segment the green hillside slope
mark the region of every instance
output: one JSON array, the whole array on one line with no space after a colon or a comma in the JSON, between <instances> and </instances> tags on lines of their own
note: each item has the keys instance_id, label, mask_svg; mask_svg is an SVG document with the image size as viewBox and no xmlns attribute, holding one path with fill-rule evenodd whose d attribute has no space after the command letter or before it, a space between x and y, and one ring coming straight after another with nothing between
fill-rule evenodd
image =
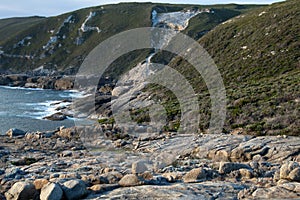
<instances>
[{"instance_id":1,"label":"green hillside slope","mask_svg":"<svg viewBox=\"0 0 300 200\"><path fill-rule=\"evenodd\" d=\"M32 22L28 28L24 29L24 25L26 25L35 18L22 21L15 24L8 33L5 26L4 20L0 21L1 30L0 35L0 44L2 52L0 62L0 71L6 71L11 73L22 72L27 72L42 66L53 71L61 71L74 74L88 53L97 45L104 40L114 35L123 31L140 27L148 27L152 25L151 18L151 14L154 8L159 12L167 12L178 11L189 8L210 8L218 10L217 14L212 16L201 14L191 21L186 33L195 38L199 38L205 33L224 21L256 7L251 5L241 6L233 4L227 5L206 6L184 5L161 4L143 3L123 3L115 5L108 5L83 9L58 16L42 19ZM139 62L145 58L148 52L144 52L137 56L135 60ZM19 29L16 34L11 34L15 29Z\"/></svg>"},{"instance_id":2,"label":"green hillside slope","mask_svg":"<svg viewBox=\"0 0 300 200\"><path fill-rule=\"evenodd\" d=\"M5 43L7 39L19 34L26 29L39 23L45 18L41 17L25 17L23 18L15 18L1 19L0 22L0 38L1 44Z\"/></svg>"},{"instance_id":3,"label":"green hillside slope","mask_svg":"<svg viewBox=\"0 0 300 200\"><path fill-rule=\"evenodd\" d=\"M300 19L300 5L297 0L291 0L286 2L274 4L231 19L220 25L200 39L199 41L214 59L224 80L227 91L228 105L226 125L224 131L229 131L236 130L240 132L244 132L262 135L268 134L272 135L277 134L300 135L300 63L300 27L299 23ZM199 75L185 62L181 58L176 58L169 64L189 78L190 81L199 95L200 104L201 122L200 128L204 131L208 126L210 114L210 98L204 82L198 80ZM170 110L176 110L172 105Z\"/></svg>"}]
</instances>

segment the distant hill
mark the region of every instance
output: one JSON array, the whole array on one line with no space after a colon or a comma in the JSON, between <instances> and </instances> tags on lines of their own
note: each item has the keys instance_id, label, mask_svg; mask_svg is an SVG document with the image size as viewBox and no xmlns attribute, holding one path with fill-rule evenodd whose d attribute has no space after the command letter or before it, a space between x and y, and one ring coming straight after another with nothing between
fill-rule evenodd
<instances>
[{"instance_id":1,"label":"distant hill","mask_svg":"<svg viewBox=\"0 0 300 200\"><path fill-rule=\"evenodd\" d=\"M32 26L36 25L36 24L41 22L41 21L46 18L34 16L33 17L15 18L1 19L0 22L0 38L1 44L8 40L8 39L13 37L21 33L25 30Z\"/></svg>"},{"instance_id":2,"label":"distant hill","mask_svg":"<svg viewBox=\"0 0 300 200\"><path fill-rule=\"evenodd\" d=\"M217 25L233 17L257 7L253 5L246 5L242 6L233 4L227 5L203 6L195 5L181 5L163 4L141 3L120 3L122 4L100 6L83 9L61 15L56 17L42 18L37 17L23 18L13 18L0 20L0 44L1 50L0 59L0 71L14 73L31 71L42 66L43 68L61 72L74 74L88 53L98 44L111 36L126 30L141 27L147 27L151 26L151 14L154 8L159 12L167 12L178 11L190 8L197 9L209 8L218 10L215 16L201 14L191 21L186 33L195 38L199 38ZM142 57L146 57L147 52L140 54L135 60L140 62Z\"/></svg>"}]
</instances>

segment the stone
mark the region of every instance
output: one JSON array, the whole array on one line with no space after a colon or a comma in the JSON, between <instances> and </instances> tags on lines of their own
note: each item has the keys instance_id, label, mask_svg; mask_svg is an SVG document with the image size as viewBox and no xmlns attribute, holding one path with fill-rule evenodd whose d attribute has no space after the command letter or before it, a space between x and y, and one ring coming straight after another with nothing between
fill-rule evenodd
<instances>
[{"instance_id":1,"label":"stone","mask_svg":"<svg viewBox=\"0 0 300 200\"><path fill-rule=\"evenodd\" d=\"M10 136L9 137L24 136L25 136L26 132L22 130L14 128L10 129L6 132L6 135Z\"/></svg>"},{"instance_id":2,"label":"stone","mask_svg":"<svg viewBox=\"0 0 300 200\"><path fill-rule=\"evenodd\" d=\"M25 135L25 139L29 140L33 140L33 139L37 140L41 138L41 135L37 133L26 133Z\"/></svg>"},{"instance_id":3,"label":"stone","mask_svg":"<svg viewBox=\"0 0 300 200\"><path fill-rule=\"evenodd\" d=\"M62 156L60 157L71 157L73 154L73 152L68 150L63 151L60 155Z\"/></svg>"},{"instance_id":4,"label":"stone","mask_svg":"<svg viewBox=\"0 0 300 200\"><path fill-rule=\"evenodd\" d=\"M148 170L147 165L146 167L145 162L141 161L137 161L137 162L132 163L132 174L139 174L143 173Z\"/></svg>"},{"instance_id":5,"label":"stone","mask_svg":"<svg viewBox=\"0 0 300 200\"><path fill-rule=\"evenodd\" d=\"M94 185L88 189L90 190L97 194L104 192L109 191L116 189L120 187L120 185L116 184L98 184Z\"/></svg>"},{"instance_id":6,"label":"stone","mask_svg":"<svg viewBox=\"0 0 300 200\"><path fill-rule=\"evenodd\" d=\"M67 117L65 114L58 112L60 113L56 113L52 115L44 117L43 119L49 120L52 121L62 121L68 118Z\"/></svg>"},{"instance_id":7,"label":"stone","mask_svg":"<svg viewBox=\"0 0 300 200\"><path fill-rule=\"evenodd\" d=\"M129 174L125 175L119 182L119 186L120 185L124 187L128 187L142 185L143 183L142 179L141 181L139 177L133 174Z\"/></svg>"},{"instance_id":8,"label":"stone","mask_svg":"<svg viewBox=\"0 0 300 200\"><path fill-rule=\"evenodd\" d=\"M242 168L243 169L239 169L239 174L240 172L241 177L248 179L251 179L253 176L253 171L248 169Z\"/></svg>"},{"instance_id":9,"label":"stone","mask_svg":"<svg viewBox=\"0 0 300 200\"><path fill-rule=\"evenodd\" d=\"M183 178L182 174L179 172L168 172L161 175L166 178L168 182L173 183Z\"/></svg>"},{"instance_id":10,"label":"stone","mask_svg":"<svg viewBox=\"0 0 300 200\"><path fill-rule=\"evenodd\" d=\"M49 183L45 185L41 190L40 196L40 200L58 200L62 199L63 193L62 189L61 188L58 184L54 183Z\"/></svg>"},{"instance_id":11,"label":"stone","mask_svg":"<svg viewBox=\"0 0 300 200\"><path fill-rule=\"evenodd\" d=\"M246 169L251 169L249 165L244 164L240 163L224 162L220 162L219 171L220 174L226 174L236 170L243 169L243 168Z\"/></svg>"},{"instance_id":12,"label":"stone","mask_svg":"<svg viewBox=\"0 0 300 200\"><path fill-rule=\"evenodd\" d=\"M106 183L113 184L118 183L123 177L123 176L120 172L114 171L112 171L101 175L100 178L104 178L100 180L106 179L105 180L108 182Z\"/></svg>"},{"instance_id":13,"label":"stone","mask_svg":"<svg viewBox=\"0 0 300 200\"><path fill-rule=\"evenodd\" d=\"M141 177L146 180L150 180L153 179L153 174L149 171L145 171L144 173L140 174L140 178Z\"/></svg>"},{"instance_id":14,"label":"stone","mask_svg":"<svg viewBox=\"0 0 300 200\"><path fill-rule=\"evenodd\" d=\"M70 139L76 134L76 130L73 128L62 128L55 134L58 135L60 137Z\"/></svg>"},{"instance_id":15,"label":"stone","mask_svg":"<svg viewBox=\"0 0 300 200\"><path fill-rule=\"evenodd\" d=\"M300 181L299 179L300 179L299 169L300 167L299 163L291 161L290 161L283 164L280 169L280 179L284 179L291 180Z\"/></svg>"},{"instance_id":16,"label":"stone","mask_svg":"<svg viewBox=\"0 0 300 200\"><path fill-rule=\"evenodd\" d=\"M187 173L187 174L183 176L183 180L185 183L189 183L198 182L200 180L205 180L207 175L206 171L202 168L195 168L197 169L193 169Z\"/></svg>"},{"instance_id":17,"label":"stone","mask_svg":"<svg viewBox=\"0 0 300 200\"><path fill-rule=\"evenodd\" d=\"M85 183L81 180L70 180L64 183L63 184L62 189L64 193L67 200L70 200L79 199L83 197L87 194L88 191L87 191Z\"/></svg>"},{"instance_id":18,"label":"stone","mask_svg":"<svg viewBox=\"0 0 300 200\"><path fill-rule=\"evenodd\" d=\"M36 179L33 183L36 189L37 190L38 190L42 189L45 185L49 183L49 181L45 179Z\"/></svg>"},{"instance_id":19,"label":"stone","mask_svg":"<svg viewBox=\"0 0 300 200\"><path fill-rule=\"evenodd\" d=\"M26 182L16 182L5 194L5 198L6 196L7 200L22 200L33 199L37 191L36 191L35 187L32 183Z\"/></svg>"}]
</instances>

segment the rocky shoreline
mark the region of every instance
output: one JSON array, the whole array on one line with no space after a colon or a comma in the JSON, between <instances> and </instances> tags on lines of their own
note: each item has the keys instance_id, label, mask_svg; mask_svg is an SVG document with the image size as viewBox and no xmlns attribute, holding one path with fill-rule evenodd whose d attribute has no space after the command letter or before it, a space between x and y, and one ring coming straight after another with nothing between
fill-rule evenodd
<instances>
[{"instance_id":1,"label":"rocky shoreline","mask_svg":"<svg viewBox=\"0 0 300 200\"><path fill-rule=\"evenodd\" d=\"M0 75L0 85L5 86L17 87L34 88L50 89L61 90L71 90L74 86L74 81L75 77L73 76L32 76L24 74L11 74L9 75Z\"/></svg>"},{"instance_id":2,"label":"rocky shoreline","mask_svg":"<svg viewBox=\"0 0 300 200\"><path fill-rule=\"evenodd\" d=\"M12 129L8 131L6 135L0 136L1 145L0 150L0 168L1 192L0 199L142 199L285 199L300 198L300 138L288 136L268 136L258 137L236 134L238 133L213 135L207 134L187 134L183 135L173 132L142 134L138 137L119 132L116 128L94 125L93 132L99 133L96 137L84 136L83 128L66 128L62 127L53 131L26 133L20 130ZM95 146L99 147L100 151L94 150Z\"/></svg>"}]
</instances>

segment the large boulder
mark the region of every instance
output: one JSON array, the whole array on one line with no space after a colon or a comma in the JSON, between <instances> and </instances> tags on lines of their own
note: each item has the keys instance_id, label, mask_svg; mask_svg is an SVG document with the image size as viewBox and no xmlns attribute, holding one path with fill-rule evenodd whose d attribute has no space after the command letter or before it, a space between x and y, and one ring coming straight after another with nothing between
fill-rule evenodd
<instances>
[{"instance_id":1,"label":"large boulder","mask_svg":"<svg viewBox=\"0 0 300 200\"><path fill-rule=\"evenodd\" d=\"M64 183L63 183L62 187L63 193L64 193L67 200L74 200L79 199L85 196L88 192L85 185L84 181L80 180L71 180Z\"/></svg>"},{"instance_id":2,"label":"large boulder","mask_svg":"<svg viewBox=\"0 0 300 200\"><path fill-rule=\"evenodd\" d=\"M37 191L36 191L35 187L32 183L26 182L17 182L12 186L10 190L8 190L5 194L6 199L9 200L26 200L33 199Z\"/></svg>"},{"instance_id":3,"label":"large boulder","mask_svg":"<svg viewBox=\"0 0 300 200\"><path fill-rule=\"evenodd\" d=\"M25 136L26 132L22 130L14 128L10 129L6 132L6 135L10 136L9 137L24 136Z\"/></svg>"},{"instance_id":4,"label":"large boulder","mask_svg":"<svg viewBox=\"0 0 300 200\"><path fill-rule=\"evenodd\" d=\"M62 199L63 193L62 189L61 188L58 184L54 183L49 183L45 185L41 190L40 196L40 200L58 200Z\"/></svg>"},{"instance_id":5,"label":"large boulder","mask_svg":"<svg viewBox=\"0 0 300 200\"><path fill-rule=\"evenodd\" d=\"M119 182L119 186L120 185L124 187L129 187L141 185L144 183L139 177L133 174L129 174L125 175Z\"/></svg>"}]
</instances>

